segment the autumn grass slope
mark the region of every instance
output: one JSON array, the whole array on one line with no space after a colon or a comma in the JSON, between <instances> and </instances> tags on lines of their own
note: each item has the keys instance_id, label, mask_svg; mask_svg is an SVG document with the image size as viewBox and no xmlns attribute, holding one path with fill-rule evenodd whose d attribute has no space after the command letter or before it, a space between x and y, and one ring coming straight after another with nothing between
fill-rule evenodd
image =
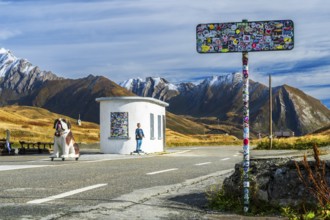
<instances>
[{"instance_id":1,"label":"autumn grass slope","mask_svg":"<svg viewBox=\"0 0 330 220\"><path fill-rule=\"evenodd\" d=\"M313 146L316 145L320 147L330 146L330 125L328 125L310 134L308 134L304 136L299 137L281 138L274 138L273 141L272 149L296 149L298 150L313 149ZM253 141L257 146L256 150L257 149L269 149L269 142L268 138L263 138L265 139Z\"/></svg>"},{"instance_id":2,"label":"autumn grass slope","mask_svg":"<svg viewBox=\"0 0 330 220\"><path fill-rule=\"evenodd\" d=\"M36 142L52 142L54 135L53 123L56 118L64 118L69 120L72 125L72 130L76 142L89 144L99 142L99 125L94 123L83 121L82 126L78 126L75 119L62 115L54 113L42 108L26 106L14 106L0 107L0 139L5 138L7 129L9 129L11 133L11 142L18 146L19 141ZM167 119L166 140L167 146L194 146L198 145L202 146L207 145L228 145L239 144L240 142L236 137L226 134L209 134L210 129L209 129L208 125L190 120L184 117L175 115L167 112Z\"/></svg>"},{"instance_id":3,"label":"autumn grass slope","mask_svg":"<svg viewBox=\"0 0 330 220\"><path fill-rule=\"evenodd\" d=\"M93 143L99 141L99 125L94 123L86 122L82 121L82 126L78 126L75 119L62 115L50 112L50 111L41 108L26 106L8 106L0 108L0 138L5 138L7 128L11 134L11 142L18 143L19 141L38 142L53 142L54 132L53 126L55 118L64 118L70 121L72 125L72 131L74 135L75 140L80 143Z\"/></svg>"}]
</instances>

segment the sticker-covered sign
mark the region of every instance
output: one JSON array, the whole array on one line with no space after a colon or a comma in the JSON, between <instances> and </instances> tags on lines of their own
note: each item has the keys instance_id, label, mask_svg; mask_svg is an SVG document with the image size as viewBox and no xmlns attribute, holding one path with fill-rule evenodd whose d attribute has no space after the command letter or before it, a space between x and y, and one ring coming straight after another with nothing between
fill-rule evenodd
<instances>
[{"instance_id":1,"label":"sticker-covered sign","mask_svg":"<svg viewBox=\"0 0 330 220\"><path fill-rule=\"evenodd\" d=\"M202 53L216 53L239 52L271 51L282 50L291 50L294 46L294 24L292 20L275 20L271 21L259 21L243 22L221 23L198 24L196 30L197 52Z\"/></svg>"}]
</instances>

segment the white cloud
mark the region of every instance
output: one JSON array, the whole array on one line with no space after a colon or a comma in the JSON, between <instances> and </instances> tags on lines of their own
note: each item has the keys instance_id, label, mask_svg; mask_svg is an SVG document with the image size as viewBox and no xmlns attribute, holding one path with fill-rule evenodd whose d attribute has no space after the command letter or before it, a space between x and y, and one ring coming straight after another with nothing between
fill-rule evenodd
<instances>
[{"instance_id":1,"label":"white cloud","mask_svg":"<svg viewBox=\"0 0 330 220\"><path fill-rule=\"evenodd\" d=\"M209 74L241 71L241 54L223 54L203 55L196 53L195 26L200 23L239 21L243 19L254 20L265 20L292 19L295 24L295 48L291 51L256 53L249 53L251 74L257 81L269 73L274 73L274 83L286 83L296 87L317 84L329 77L323 75L330 64L316 61L325 60L330 57L330 43L326 29L330 24L330 2L326 0L305 1L302 5L301 0L282 0L267 2L260 0L249 1L241 0L210 0L206 1L194 0L123 0L101 1L76 1L72 0L44 1L31 0L27 1L1 1L0 14L3 19L0 28L0 45L9 49L19 56L31 60L34 64L63 76L76 78L92 74L104 75L117 82L137 76L144 77L149 74L157 75L179 81ZM304 63L311 64L313 68L306 67ZM297 77L298 72L302 73Z\"/></svg>"},{"instance_id":2,"label":"white cloud","mask_svg":"<svg viewBox=\"0 0 330 220\"><path fill-rule=\"evenodd\" d=\"M6 40L19 35L21 34L20 31L14 30L8 30L4 29L2 31L0 28L0 40Z\"/></svg>"}]
</instances>

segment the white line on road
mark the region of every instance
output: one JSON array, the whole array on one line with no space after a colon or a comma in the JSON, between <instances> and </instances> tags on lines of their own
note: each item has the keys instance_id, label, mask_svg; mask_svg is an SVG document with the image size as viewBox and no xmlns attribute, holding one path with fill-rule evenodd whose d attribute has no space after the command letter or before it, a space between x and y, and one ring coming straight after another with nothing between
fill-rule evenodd
<instances>
[{"instance_id":1,"label":"white line on road","mask_svg":"<svg viewBox=\"0 0 330 220\"><path fill-rule=\"evenodd\" d=\"M184 151L176 152L176 154L181 154L192 151L190 150L186 150Z\"/></svg>"},{"instance_id":2,"label":"white line on road","mask_svg":"<svg viewBox=\"0 0 330 220\"><path fill-rule=\"evenodd\" d=\"M200 166L204 165L211 164L211 162L203 162L205 163L200 163L194 165L196 166Z\"/></svg>"},{"instance_id":3,"label":"white line on road","mask_svg":"<svg viewBox=\"0 0 330 220\"><path fill-rule=\"evenodd\" d=\"M100 159L98 160L84 161L86 163L91 163L100 162L109 161L113 159Z\"/></svg>"},{"instance_id":4,"label":"white line on road","mask_svg":"<svg viewBox=\"0 0 330 220\"><path fill-rule=\"evenodd\" d=\"M48 161L52 160L50 158L47 158L43 159L30 161L26 161L29 163L33 163L42 161L46 161L50 160Z\"/></svg>"},{"instance_id":5,"label":"white line on road","mask_svg":"<svg viewBox=\"0 0 330 220\"><path fill-rule=\"evenodd\" d=\"M36 168L49 166L47 165L0 165L0 171L14 170L21 169Z\"/></svg>"},{"instance_id":6,"label":"white line on road","mask_svg":"<svg viewBox=\"0 0 330 220\"><path fill-rule=\"evenodd\" d=\"M231 158L224 158L221 160L226 161L224 160L229 160Z\"/></svg>"},{"instance_id":7,"label":"white line on road","mask_svg":"<svg viewBox=\"0 0 330 220\"><path fill-rule=\"evenodd\" d=\"M86 187L79 189L67 192L53 196L48 197L43 199L33 200L26 203L30 204L39 204L50 201L57 199L58 199L70 196L76 194L93 189L108 185L109 184L97 184L95 185L91 185L93 186Z\"/></svg>"},{"instance_id":8,"label":"white line on road","mask_svg":"<svg viewBox=\"0 0 330 220\"><path fill-rule=\"evenodd\" d=\"M170 169L153 172L145 174L147 175L152 175L161 173L173 171L178 170L178 168L172 168L174 169Z\"/></svg>"}]
</instances>

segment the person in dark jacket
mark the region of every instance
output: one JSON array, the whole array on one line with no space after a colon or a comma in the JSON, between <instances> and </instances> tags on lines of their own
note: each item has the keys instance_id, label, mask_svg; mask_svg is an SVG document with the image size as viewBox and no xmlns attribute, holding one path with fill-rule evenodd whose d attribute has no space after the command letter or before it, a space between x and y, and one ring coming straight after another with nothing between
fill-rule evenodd
<instances>
[{"instance_id":1,"label":"person in dark jacket","mask_svg":"<svg viewBox=\"0 0 330 220\"><path fill-rule=\"evenodd\" d=\"M136 141L136 153L144 152L141 150L142 140L144 138L144 134L142 129L141 128L141 124L139 123L137 123L137 127L135 131Z\"/></svg>"}]
</instances>

